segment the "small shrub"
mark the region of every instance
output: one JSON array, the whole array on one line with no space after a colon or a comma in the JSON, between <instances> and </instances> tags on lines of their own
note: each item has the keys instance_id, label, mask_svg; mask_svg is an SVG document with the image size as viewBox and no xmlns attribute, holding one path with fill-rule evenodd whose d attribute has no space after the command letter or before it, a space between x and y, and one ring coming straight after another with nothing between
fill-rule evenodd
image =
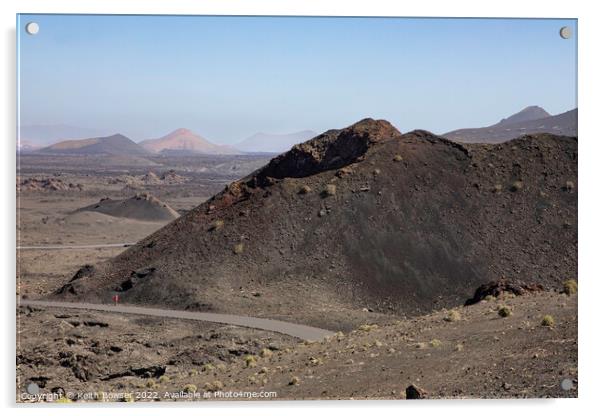
<instances>
[{"instance_id":1,"label":"small shrub","mask_svg":"<svg viewBox=\"0 0 602 416\"><path fill-rule=\"evenodd\" d=\"M224 386L222 382L218 380L217 380L213 382L206 382L204 385L204 390L211 392L213 392L221 390L225 387Z\"/></svg>"},{"instance_id":2,"label":"small shrub","mask_svg":"<svg viewBox=\"0 0 602 416\"><path fill-rule=\"evenodd\" d=\"M438 348L442 346L442 342L441 341L437 339L434 339L429 342L430 346L434 348Z\"/></svg>"},{"instance_id":3,"label":"small shrub","mask_svg":"<svg viewBox=\"0 0 602 416\"><path fill-rule=\"evenodd\" d=\"M373 173L375 176L380 174L381 172L381 170L377 168L375 169L374 169Z\"/></svg>"},{"instance_id":4,"label":"small shrub","mask_svg":"<svg viewBox=\"0 0 602 416\"><path fill-rule=\"evenodd\" d=\"M552 315L546 315L544 316L543 317L541 323L542 326L548 327L552 327L555 325L555 321Z\"/></svg>"},{"instance_id":5,"label":"small shrub","mask_svg":"<svg viewBox=\"0 0 602 416\"><path fill-rule=\"evenodd\" d=\"M235 244L233 248L233 252L236 254L242 254L244 250L244 244L242 243L237 243L239 244Z\"/></svg>"},{"instance_id":6,"label":"small shrub","mask_svg":"<svg viewBox=\"0 0 602 416\"><path fill-rule=\"evenodd\" d=\"M569 279L563 283L563 292L568 295L572 295L577 293L577 289L578 289L577 285L577 281L574 279Z\"/></svg>"},{"instance_id":7,"label":"small shrub","mask_svg":"<svg viewBox=\"0 0 602 416\"><path fill-rule=\"evenodd\" d=\"M289 382L289 385L298 385L300 381L300 380L297 376L293 376Z\"/></svg>"},{"instance_id":8,"label":"small shrub","mask_svg":"<svg viewBox=\"0 0 602 416\"><path fill-rule=\"evenodd\" d=\"M259 355L263 358L268 358L272 356L273 354L273 353L270 349L266 348L264 348L260 351Z\"/></svg>"},{"instance_id":9,"label":"small shrub","mask_svg":"<svg viewBox=\"0 0 602 416\"><path fill-rule=\"evenodd\" d=\"M516 181L512 183L511 188L510 188L512 192L516 192L521 190L522 188L523 190L523 182L521 181Z\"/></svg>"},{"instance_id":10,"label":"small shrub","mask_svg":"<svg viewBox=\"0 0 602 416\"><path fill-rule=\"evenodd\" d=\"M336 194L336 185L332 184L328 184L324 189L322 193L322 194L324 197L337 195Z\"/></svg>"},{"instance_id":11,"label":"small shrub","mask_svg":"<svg viewBox=\"0 0 602 416\"><path fill-rule=\"evenodd\" d=\"M502 190L502 185L500 184L495 184L493 188L493 192L496 193L500 193Z\"/></svg>"},{"instance_id":12,"label":"small shrub","mask_svg":"<svg viewBox=\"0 0 602 416\"><path fill-rule=\"evenodd\" d=\"M311 192L311 188L307 185L302 185L304 186L301 186L298 192L300 194L307 194Z\"/></svg>"},{"instance_id":13,"label":"small shrub","mask_svg":"<svg viewBox=\"0 0 602 416\"><path fill-rule=\"evenodd\" d=\"M573 191L575 186L573 181L566 181L565 187L564 189L569 193Z\"/></svg>"},{"instance_id":14,"label":"small shrub","mask_svg":"<svg viewBox=\"0 0 602 416\"><path fill-rule=\"evenodd\" d=\"M312 365L321 365L323 362L321 358L314 357L310 357L310 359L309 360Z\"/></svg>"},{"instance_id":15,"label":"small shrub","mask_svg":"<svg viewBox=\"0 0 602 416\"><path fill-rule=\"evenodd\" d=\"M464 350L464 345L460 343L458 343L455 347L455 351L460 352Z\"/></svg>"},{"instance_id":16,"label":"small shrub","mask_svg":"<svg viewBox=\"0 0 602 416\"><path fill-rule=\"evenodd\" d=\"M146 387L151 389L156 387L157 384L155 380L153 379L149 379L146 384Z\"/></svg>"},{"instance_id":17,"label":"small shrub","mask_svg":"<svg viewBox=\"0 0 602 416\"><path fill-rule=\"evenodd\" d=\"M212 363L206 363L201 367L201 371L206 372L210 372L216 369L215 368Z\"/></svg>"},{"instance_id":18,"label":"small shrub","mask_svg":"<svg viewBox=\"0 0 602 416\"><path fill-rule=\"evenodd\" d=\"M261 374L267 374L269 371L270 370L266 367L262 367L258 373Z\"/></svg>"},{"instance_id":19,"label":"small shrub","mask_svg":"<svg viewBox=\"0 0 602 416\"><path fill-rule=\"evenodd\" d=\"M460 313L456 310L453 310L449 312L449 313L444 319L445 321L450 322L455 322L460 320L461 318L461 317Z\"/></svg>"},{"instance_id":20,"label":"small shrub","mask_svg":"<svg viewBox=\"0 0 602 416\"><path fill-rule=\"evenodd\" d=\"M54 403L71 403L72 401L72 400L65 396L63 396L54 401Z\"/></svg>"},{"instance_id":21,"label":"small shrub","mask_svg":"<svg viewBox=\"0 0 602 416\"><path fill-rule=\"evenodd\" d=\"M401 155L397 154L393 157L393 161L398 162L403 161L403 157Z\"/></svg>"},{"instance_id":22,"label":"small shrub","mask_svg":"<svg viewBox=\"0 0 602 416\"><path fill-rule=\"evenodd\" d=\"M217 231L221 230L224 226L224 221L220 219L214 221L211 226L210 229L212 231Z\"/></svg>"},{"instance_id":23,"label":"small shrub","mask_svg":"<svg viewBox=\"0 0 602 416\"><path fill-rule=\"evenodd\" d=\"M245 366L249 368L251 368L256 367L257 363L255 356L251 355L246 355L244 358Z\"/></svg>"},{"instance_id":24,"label":"small shrub","mask_svg":"<svg viewBox=\"0 0 602 416\"><path fill-rule=\"evenodd\" d=\"M359 330L368 332L374 329L377 329L379 325L375 324L363 324L358 327Z\"/></svg>"},{"instance_id":25,"label":"small shrub","mask_svg":"<svg viewBox=\"0 0 602 416\"><path fill-rule=\"evenodd\" d=\"M165 375L161 375L158 379L159 383L163 383L171 381L170 380L169 376Z\"/></svg>"},{"instance_id":26,"label":"small shrub","mask_svg":"<svg viewBox=\"0 0 602 416\"><path fill-rule=\"evenodd\" d=\"M512 315L512 311L511 310L508 306L503 305L498 308L498 315L503 318L504 318L508 317Z\"/></svg>"},{"instance_id":27,"label":"small shrub","mask_svg":"<svg viewBox=\"0 0 602 416\"><path fill-rule=\"evenodd\" d=\"M188 384L184 386L183 391L187 393L195 393L197 390L197 386L193 384Z\"/></svg>"},{"instance_id":28,"label":"small shrub","mask_svg":"<svg viewBox=\"0 0 602 416\"><path fill-rule=\"evenodd\" d=\"M483 299L489 302L491 301L495 301L497 298L495 296L491 295L488 295Z\"/></svg>"}]
</instances>

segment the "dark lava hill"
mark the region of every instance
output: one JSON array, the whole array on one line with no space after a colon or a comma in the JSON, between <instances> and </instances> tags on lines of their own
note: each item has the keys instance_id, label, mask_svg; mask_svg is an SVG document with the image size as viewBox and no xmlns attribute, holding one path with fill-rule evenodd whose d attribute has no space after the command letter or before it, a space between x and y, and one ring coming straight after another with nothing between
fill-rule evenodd
<instances>
[{"instance_id":1,"label":"dark lava hill","mask_svg":"<svg viewBox=\"0 0 602 416\"><path fill-rule=\"evenodd\" d=\"M577 138L545 134L525 136L502 144L459 144L420 130L401 135L389 122L365 119L347 128L327 131L279 156L254 173L229 185L225 190L111 260L78 274L78 278L62 287L55 296L71 300L109 301L114 290L120 291L123 302L274 317L335 326L335 318L363 308L413 315L439 308L463 304L480 284L501 278L553 287L577 275Z\"/></svg>"}]
</instances>

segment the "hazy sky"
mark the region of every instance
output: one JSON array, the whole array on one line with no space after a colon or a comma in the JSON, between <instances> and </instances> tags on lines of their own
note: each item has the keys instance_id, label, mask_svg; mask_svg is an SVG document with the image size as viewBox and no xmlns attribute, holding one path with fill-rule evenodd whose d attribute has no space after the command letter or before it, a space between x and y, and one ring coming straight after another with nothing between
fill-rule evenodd
<instances>
[{"instance_id":1,"label":"hazy sky","mask_svg":"<svg viewBox=\"0 0 602 416\"><path fill-rule=\"evenodd\" d=\"M576 107L576 20L536 20L248 17L37 15L21 15L19 20L20 106L21 124L64 124L122 133L135 140L159 137L178 127L187 127L216 142L235 143L259 131L281 133L309 129L319 132L345 126L365 117L386 118L402 131L420 128L442 133L460 127L477 127L494 123L528 105L540 105L553 115ZM23 27L32 20L40 24L40 32L34 36L26 34ZM570 26L575 35L567 41L559 37L560 26Z\"/></svg>"}]
</instances>

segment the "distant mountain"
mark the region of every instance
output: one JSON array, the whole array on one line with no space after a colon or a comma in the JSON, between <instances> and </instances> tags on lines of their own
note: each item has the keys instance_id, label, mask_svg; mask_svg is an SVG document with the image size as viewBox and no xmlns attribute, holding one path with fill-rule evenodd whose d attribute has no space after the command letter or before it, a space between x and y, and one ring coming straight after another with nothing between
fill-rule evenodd
<instances>
[{"instance_id":1,"label":"distant mountain","mask_svg":"<svg viewBox=\"0 0 602 416\"><path fill-rule=\"evenodd\" d=\"M151 153L125 136L118 134L110 136L76 140L70 140L62 141L39 150L40 153L67 154L104 155L135 156L146 156Z\"/></svg>"},{"instance_id":2,"label":"distant mountain","mask_svg":"<svg viewBox=\"0 0 602 416\"><path fill-rule=\"evenodd\" d=\"M98 137L109 133L109 131L104 131L97 129L88 128L76 126L60 124L61 125L24 125L19 127L21 142L26 141L30 142L33 145L41 147L55 143L62 140L73 139L78 139L90 137Z\"/></svg>"},{"instance_id":3,"label":"distant mountain","mask_svg":"<svg viewBox=\"0 0 602 416\"><path fill-rule=\"evenodd\" d=\"M547 111L542 108L538 106L529 106L518 112L514 114L507 118L502 119L497 125L507 125L516 123L523 122L545 118L552 116Z\"/></svg>"},{"instance_id":4,"label":"distant mountain","mask_svg":"<svg viewBox=\"0 0 602 416\"><path fill-rule=\"evenodd\" d=\"M20 139L17 144L17 151L20 152L30 152L35 151L41 148L42 146L36 144L29 140L25 139Z\"/></svg>"},{"instance_id":5,"label":"distant mountain","mask_svg":"<svg viewBox=\"0 0 602 416\"><path fill-rule=\"evenodd\" d=\"M540 107L534 106L530 106L515 114L489 127L459 129L441 135L447 138L455 141L469 143L497 143L507 141L525 134L546 133L551 133L556 135L577 136L577 129L578 109L571 110L557 115L552 116Z\"/></svg>"},{"instance_id":6,"label":"distant mountain","mask_svg":"<svg viewBox=\"0 0 602 416\"><path fill-rule=\"evenodd\" d=\"M306 130L288 134L279 134L257 133L234 146L237 148L246 152L260 152L281 153L287 151L294 145L305 141L318 135L316 132L309 130Z\"/></svg>"},{"instance_id":7,"label":"distant mountain","mask_svg":"<svg viewBox=\"0 0 602 416\"><path fill-rule=\"evenodd\" d=\"M143 147L148 151L154 153L178 154L183 153L188 154L192 153L209 154L237 154L241 152L231 146L214 144L201 136L185 128L180 128L160 138L145 140L139 143Z\"/></svg>"}]
</instances>

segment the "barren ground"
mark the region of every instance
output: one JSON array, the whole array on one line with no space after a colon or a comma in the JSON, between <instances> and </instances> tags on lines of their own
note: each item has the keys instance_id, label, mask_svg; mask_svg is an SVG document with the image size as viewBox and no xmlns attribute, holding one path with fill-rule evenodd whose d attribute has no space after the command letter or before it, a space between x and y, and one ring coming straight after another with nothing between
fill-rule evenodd
<instances>
[{"instance_id":1,"label":"barren ground","mask_svg":"<svg viewBox=\"0 0 602 416\"><path fill-rule=\"evenodd\" d=\"M443 310L410 319L397 315L371 312L371 305L335 304L319 297L305 301L317 305L313 311L299 310L296 316L279 316L276 311L292 310L299 297L309 297L313 281L299 281L284 289L287 297L272 299L268 286L259 294L255 288L239 287L228 296L249 310L258 309L257 316L266 315L342 331L337 337L311 344L275 333L217 324L119 314L55 309L17 308L17 401L37 401L22 395L32 382L44 393L72 394L73 401L97 401L201 400L222 398L233 392L276 392L269 399L404 399L406 387L412 383L426 390L429 398L570 397L577 396L577 296L548 292L490 300L473 306L456 308L459 320L445 321L451 311ZM125 173L118 169L94 173L88 168L53 158L48 160L32 159L22 166L21 177L49 177L58 172L64 181L84 184L84 191L22 192L19 196L18 245L71 245L138 241L165 224L129 220L93 213L72 214L74 210L98 201L102 197L125 197L139 191L113 181ZM18 251L17 295L34 299L55 291L84 264L96 264L123 252L123 248ZM142 186L184 214L235 179L247 174L265 161L233 159L208 162L205 171L200 160L181 165L177 173L190 179L184 184ZM159 172L179 166L171 159L134 170L132 174L142 175L150 169ZM502 304L510 307L513 315L501 319L496 310ZM554 327L541 326L542 317L548 314L554 317ZM573 380L574 388L565 392L559 386L563 379ZM257 306L275 304L273 313Z\"/></svg>"}]
</instances>

